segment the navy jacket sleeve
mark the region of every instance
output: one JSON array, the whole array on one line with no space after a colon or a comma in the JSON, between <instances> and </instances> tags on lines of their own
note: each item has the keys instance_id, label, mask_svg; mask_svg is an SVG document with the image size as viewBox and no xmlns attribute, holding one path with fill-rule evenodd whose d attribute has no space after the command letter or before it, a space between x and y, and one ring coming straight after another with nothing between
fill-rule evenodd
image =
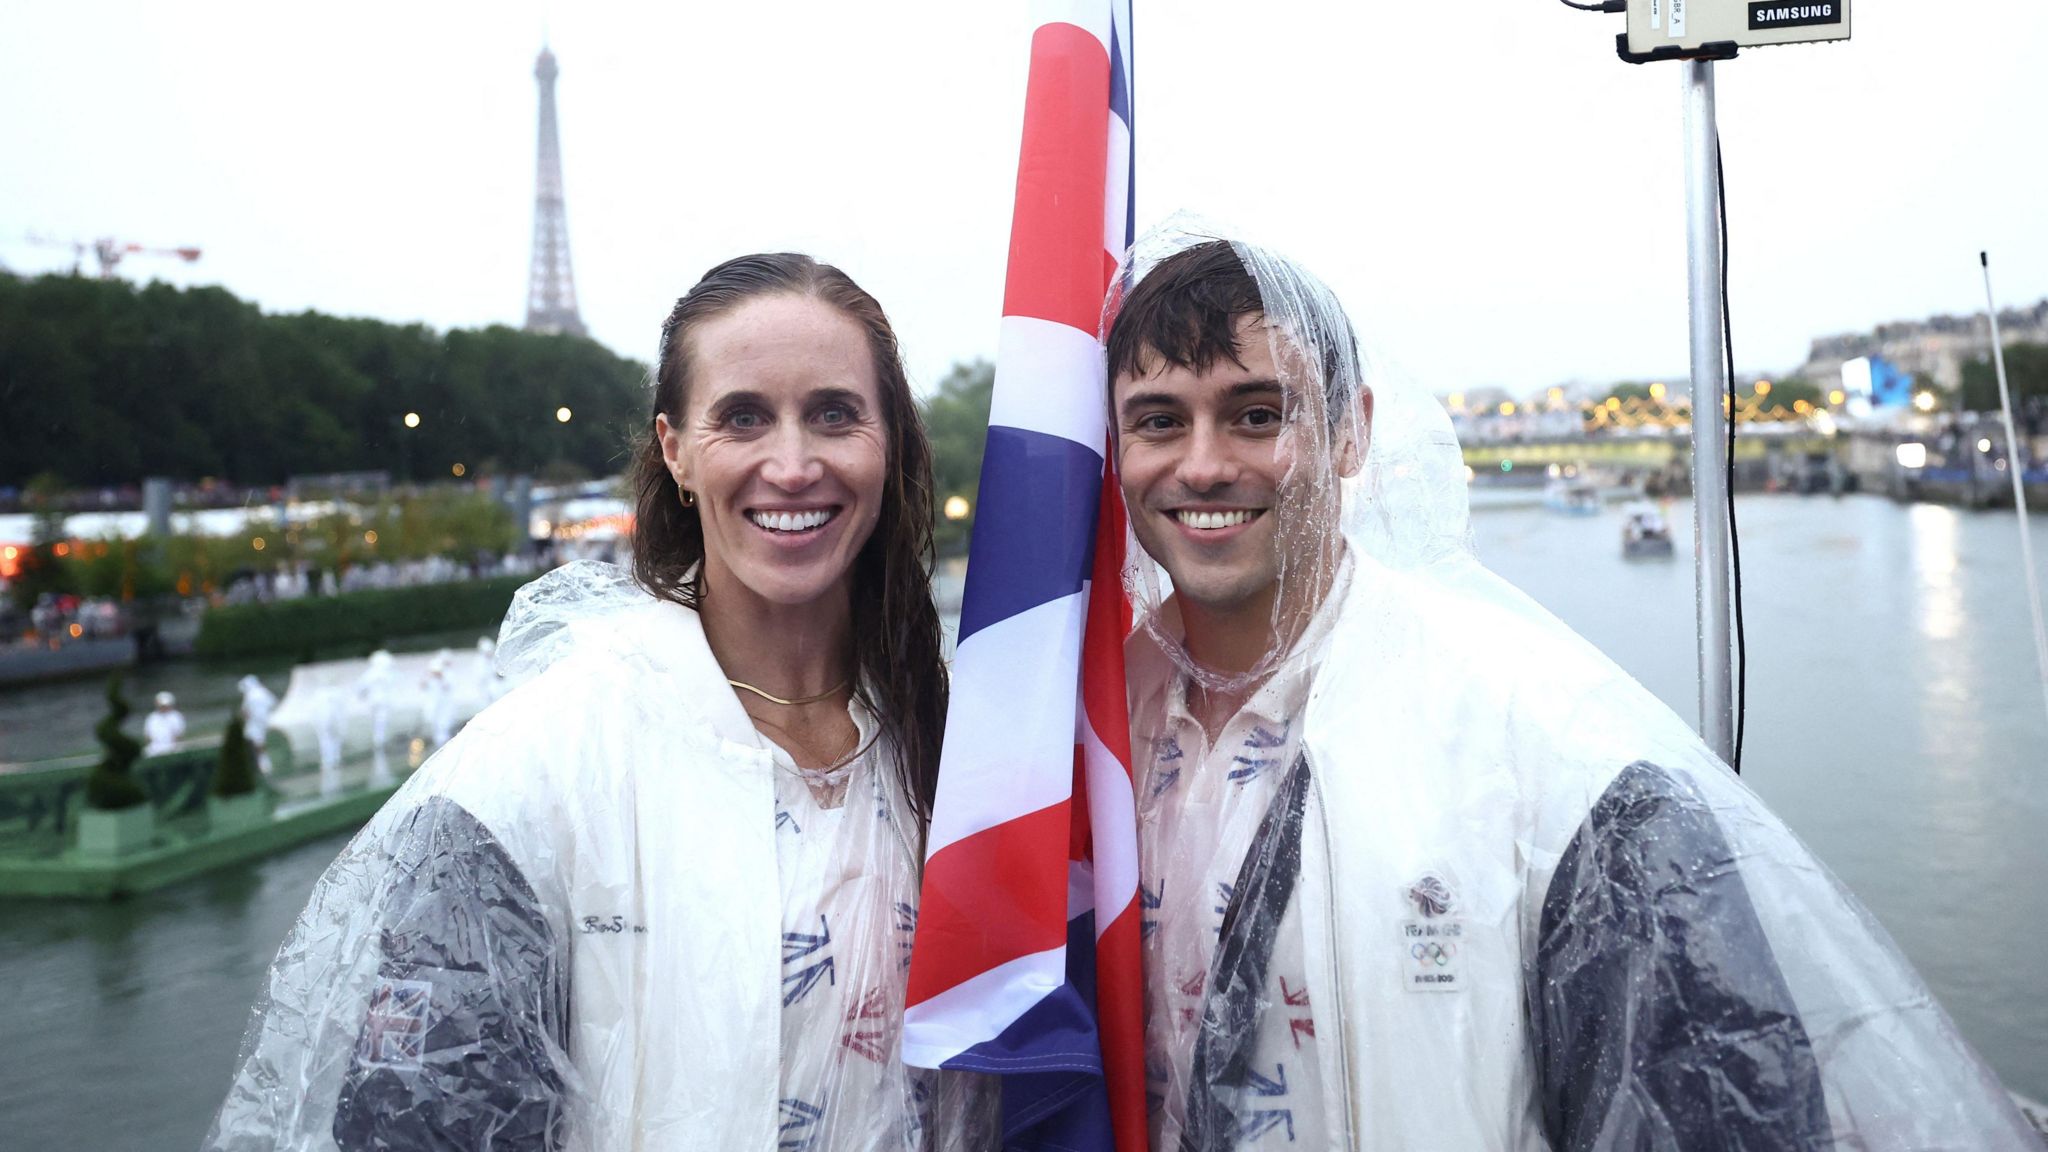
<instances>
[{"instance_id":1,"label":"navy jacket sleeve","mask_svg":"<svg viewBox=\"0 0 2048 1152\"><path fill-rule=\"evenodd\" d=\"M1547 1136L1559 1152L1691 1152L1702 1149L1784 1152L1833 1147L1817 1062L1726 837L1708 806L1686 784L1653 763L1637 762L1617 776L1568 846L1546 892L1528 995L1536 1040L1536 1068Z\"/></svg>"},{"instance_id":2,"label":"navy jacket sleeve","mask_svg":"<svg viewBox=\"0 0 2048 1152\"><path fill-rule=\"evenodd\" d=\"M528 883L502 847L475 817L451 801L435 797L410 814L398 830L380 945L381 958L363 1025L337 1102L332 1134L341 1151L493 1149L497 1152L539 1152L559 1146L564 1086L555 1062L566 1046L566 957Z\"/></svg>"}]
</instances>

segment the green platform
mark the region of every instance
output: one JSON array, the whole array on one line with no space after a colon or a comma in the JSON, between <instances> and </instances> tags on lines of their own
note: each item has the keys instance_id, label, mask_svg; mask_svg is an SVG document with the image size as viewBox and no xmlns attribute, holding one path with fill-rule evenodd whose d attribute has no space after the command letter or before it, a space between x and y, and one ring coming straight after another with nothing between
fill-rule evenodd
<instances>
[{"instance_id":1,"label":"green platform","mask_svg":"<svg viewBox=\"0 0 2048 1152\"><path fill-rule=\"evenodd\" d=\"M207 871L261 858L316 838L362 826L395 791L395 787L355 790L329 799L303 802L279 809L268 821L216 834L203 815L186 816L159 824L154 847L116 858L87 857L68 847L49 854L0 856L0 898L113 898L147 891L185 880Z\"/></svg>"},{"instance_id":2,"label":"green platform","mask_svg":"<svg viewBox=\"0 0 2048 1152\"><path fill-rule=\"evenodd\" d=\"M318 772L293 767L288 749L272 746L281 771L265 782L275 801L273 812L255 822L227 828L214 828L204 803L216 752L199 749L144 761L137 773L156 810L156 828L150 847L116 857L86 855L77 850L75 826L83 785L84 766L63 765L0 779L0 898L109 899L150 891L213 870L269 856L305 842L362 826L397 789L420 752L409 748L392 758L396 781L371 783L371 758L362 754L342 767L341 790L333 796L320 796Z\"/></svg>"}]
</instances>

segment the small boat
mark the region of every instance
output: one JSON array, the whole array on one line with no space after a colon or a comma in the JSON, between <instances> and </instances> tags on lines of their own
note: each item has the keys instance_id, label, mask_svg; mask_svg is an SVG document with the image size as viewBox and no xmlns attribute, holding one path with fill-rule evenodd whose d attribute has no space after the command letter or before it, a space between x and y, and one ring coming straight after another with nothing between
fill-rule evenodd
<instances>
[{"instance_id":1,"label":"small boat","mask_svg":"<svg viewBox=\"0 0 2048 1152\"><path fill-rule=\"evenodd\" d=\"M1549 510L1569 515L1582 516L1598 514L1602 508L1602 499L1599 487L1584 475L1560 475L1549 478L1544 489L1543 504Z\"/></svg>"},{"instance_id":2,"label":"small boat","mask_svg":"<svg viewBox=\"0 0 2048 1152\"><path fill-rule=\"evenodd\" d=\"M1668 558L1674 556L1674 546L1668 525L1658 508L1646 502L1635 502L1625 509L1622 536L1623 556L1627 559Z\"/></svg>"}]
</instances>

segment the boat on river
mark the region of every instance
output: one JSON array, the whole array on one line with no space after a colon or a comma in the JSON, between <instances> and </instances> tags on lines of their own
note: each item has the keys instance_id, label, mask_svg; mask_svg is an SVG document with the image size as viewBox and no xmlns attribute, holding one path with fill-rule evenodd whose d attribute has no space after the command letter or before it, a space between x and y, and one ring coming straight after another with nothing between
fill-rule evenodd
<instances>
[{"instance_id":1,"label":"boat on river","mask_svg":"<svg viewBox=\"0 0 2048 1152\"><path fill-rule=\"evenodd\" d=\"M1668 523L1657 506L1647 501L1637 501L1625 507L1622 534L1622 551L1625 559L1652 559L1669 558L1674 555L1674 545Z\"/></svg>"}]
</instances>

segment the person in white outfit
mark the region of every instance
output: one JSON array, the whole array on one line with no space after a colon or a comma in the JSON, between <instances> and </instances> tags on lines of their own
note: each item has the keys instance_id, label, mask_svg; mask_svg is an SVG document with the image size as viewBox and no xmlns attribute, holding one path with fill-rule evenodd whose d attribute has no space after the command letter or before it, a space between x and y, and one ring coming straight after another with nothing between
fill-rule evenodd
<instances>
[{"instance_id":1,"label":"person in white outfit","mask_svg":"<svg viewBox=\"0 0 2048 1152\"><path fill-rule=\"evenodd\" d=\"M388 651L380 649L372 653L356 683L355 696L356 707L369 711L371 726L371 765L370 784L377 787L388 786L394 780L388 750L391 695L396 676L394 659Z\"/></svg>"},{"instance_id":2,"label":"person in white outfit","mask_svg":"<svg viewBox=\"0 0 2048 1152\"><path fill-rule=\"evenodd\" d=\"M270 717L278 702L277 697L253 675L245 675L237 683L242 696L239 710L244 726L244 735L257 755L260 771L267 776L272 772L272 763L268 755L266 743Z\"/></svg>"},{"instance_id":3,"label":"person in white outfit","mask_svg":"<svg viewBox=\"0 0 2048 1152\"><path fill-rule=\"evenodd\" d=\"M2010 1101L1876 923L1677 716L1542 609L1479 565L1469 550L1463 461L1442 406L1423 391L1372 370L1335 295L1296 263L1250 244L1179 232L1142 241L1106 340L1118 479L1142 557L1128 569L1140 621L1128 644L1145 970L1146 1068L1154 1149L1374 1148L1512 1152L1644 1152L2039 1148Z\"/></svg>"},{"instance_id":4,"label":"person in white outfit","mask_svg":"<svg viewBox=\"0 0 2048 1152\"><path fill-rule=\"evenodd\" d=\"M340 687L329 686L320 689L315 701L314 724L320 759L320 786L323 797L340 793L342 782L344 705Z\"/></svg>"},{"instance_id":5,"label":"person in white outfit","mask_svg":"<svg viewBox=\"0 0 2048 1152\"><path fill-rule=\"evenodd\" d=\"M393 658L390 652L381 649L371 653L363 673L357 678L356 697L358 705L368 710L371 722L371 741L373 750L383 751L388 743L389 731L390 695L395 675Z\"/></svg>"},{"instance_id":6,"label":"person in white outfit","mask_svg":"<svg viewBox=\"0 0 2048 1152\"><path fill-rule=\"evenodd\" d=\"M908 1069L898 1056L923 833L934 786L945 696L938 617L929 595L931 456L888 324L874 300L836 269L787 254L739 258L714 269L678 303L663 332L653 415L637 460L633 572L579 560L521 589L501 632L507 671L525 679L430 758L327 872L282 950L208 1148L439 1148L863 1152L996 1147L991 1096L962 1074Z\"/></svg>"},{"instance_id":7,"label":"person in white outfit","mask_svg":"<svg viewBox=\"0 0 2048 1152\"><path fill-rule=\"evenodd\" d=\"M423 706L423 718L427 724L430 736L430 749L437 749L447 743L453 731L455 706L454 689L450 673L451 653L443 648L432 657L421 683Z\"/></svg>"},{"instance_id":8,"label":"person in white outfit","mask_svg":"<svg viewBox=\"0 0 2048 1152\"><path fill-rule=\"evenodd\" d=\"M476 655L473 667L473 692L479 709L493 702L503 694L506 684L497 667L496 641L491 637L485 636L479 638L476 644Z\"/></svg>"},{"instance_id":9,"label":"person in white outfit","mask_svg":"<svg viewBox=\"0 0 2048 1152\"><path fill-rule=\"evenodd\" d=\"M168 691L155 694L153 711L144 720L145 743L144 755L158 755L174 751L185 733L186 721L181 712L177 710L174 695Z\"/></svg>"}]
</instances>

